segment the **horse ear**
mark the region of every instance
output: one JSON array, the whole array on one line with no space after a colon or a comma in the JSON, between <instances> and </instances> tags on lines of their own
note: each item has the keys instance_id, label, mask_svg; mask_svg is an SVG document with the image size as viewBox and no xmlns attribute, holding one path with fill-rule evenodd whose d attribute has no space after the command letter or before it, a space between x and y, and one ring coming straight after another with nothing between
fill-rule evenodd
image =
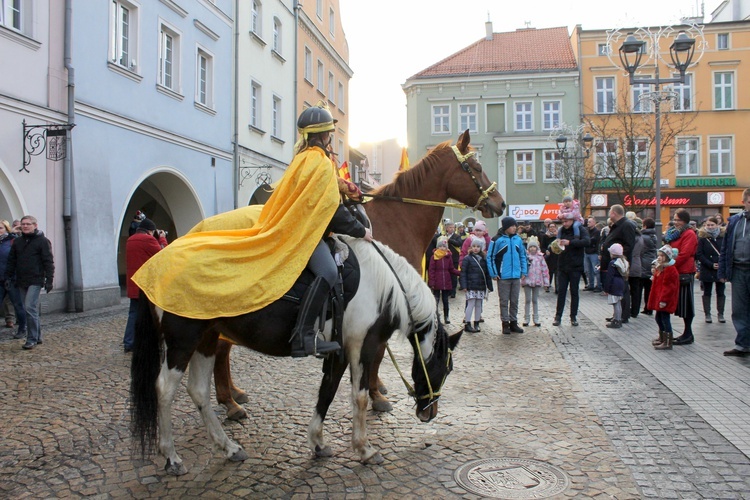
<instances>
[{"instance_id":1,"label":"horse ear","mask_svg":"<svg viewBox=\"0 0 750 500\"><path fill-rule=\"evenodd\" d=\"M460 330L460 331L454 334L449 336L449 345L451 350L454 350L458 343L463 333L463 329Z\"/></svg>"},{"instance_id":2,"label":"horse ear","mask_svg":"<svg viewBox=\"0 0 750 500\"><path fill-rule=\"evenodd\" d=\"M466 154L469 148L470 138L469 129L466 129L459 137L457 143L457 147L462 154Z\"/></svg>"}]
</instances>

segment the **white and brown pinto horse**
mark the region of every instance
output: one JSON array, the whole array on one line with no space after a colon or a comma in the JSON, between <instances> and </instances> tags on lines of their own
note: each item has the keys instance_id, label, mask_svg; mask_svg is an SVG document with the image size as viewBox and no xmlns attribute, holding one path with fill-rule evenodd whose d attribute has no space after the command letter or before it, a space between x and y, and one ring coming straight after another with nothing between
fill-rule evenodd
<instances>
[{"instance_id":1,"label":"white and brown pinto horse","mask_svg":"<svg viewBox=\"0 0 750 500\"><path fill-rule=\"evenodd\" d=\"M454 147L447 142L437 145L430 153L408 170L399 172L393 182L382 187L373 193L375 197L366 203L367 214L372 224L374 236L402 256L421 273L423 255L430 243L445 209L441 206L404 202L405 199L442 203L452 199L478 210L485 219L501 216L506 205L501 195L493 187L470 145L470 136L468 130L460 135ZM217 401L227 407L227 417L236 421L246 417L246 412L238 403L248 402L247 395L232 383L229 358L232 343L219 341L216 364L214 370ZM370 370L370 394L373 409L377 411L390 411L392 406L381 392L383 385L379 380L378 373L386 345L382 344Z\"/></svg>"},{"instance_id":2,"label":"white and brown pinto horse","mask_svg":"<svg viewBox=\"0 0 750 500\"><path fill-rule=\"evenodd\" d=\"M331 450L323 437L323 422L348 363L351 376L351 393L353 408L352 446L363 463L382 463L382 455L368 443L366 431L369 371L381 345L397 330L405 333L414 351L412 374L417 418L426 423L437 415L440 392L445 379L452 369L452 352L460 338L461 332L449 337L437 316L432 292L408 262L384 245L341 236L349 244L360 264L360 286L346 307L343 320L343 348L346 356L328 356L315 412L308 428L308 442L317 456L331 456ZM211 406L210 384L219 332L236 344L273 356L290 356L290 337L299 304L282 299L258 311L239 316L200 320L183 317L160 310L142 296L136 331L131 373L131 427L142 454L147 455L158 443L158 451L167 459L165 468L168 474L179 475L187 472L175 449L171 421L172 402L185 372L190 367L187 391L200 412L212 444L232 461L245 460L248 456L241 446L227 436ZM325 327L326 337L331 337L331 320Z\"/></svg>"}]
</instances>

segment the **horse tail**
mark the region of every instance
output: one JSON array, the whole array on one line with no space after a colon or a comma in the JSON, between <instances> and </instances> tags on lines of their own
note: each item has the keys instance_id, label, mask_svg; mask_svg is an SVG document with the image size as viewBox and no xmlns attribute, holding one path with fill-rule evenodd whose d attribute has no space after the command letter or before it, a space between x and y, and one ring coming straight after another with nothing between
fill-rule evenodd
<instances>
[{"instance_id":1,"label":"horse tail","mask_svg":"<svg viewBox=\"0 0 750 500\"><path fill-rule=\"evenodd\" d=\"M131 367L130 401L131 433L136 440L134 447L136 453L139 447L141 458L151 454L157 439L157 421L158 399L156 388L156 381L160 371L160 336L152 305L146 296L141 291L138 307Z\"/></svg>"}]
</instances>

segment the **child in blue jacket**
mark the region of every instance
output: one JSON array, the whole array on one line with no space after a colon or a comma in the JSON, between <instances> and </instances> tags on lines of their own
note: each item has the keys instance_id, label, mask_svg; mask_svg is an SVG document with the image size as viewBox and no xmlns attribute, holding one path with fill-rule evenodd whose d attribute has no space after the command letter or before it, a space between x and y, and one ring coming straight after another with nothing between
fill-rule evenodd
<instances>
[{"instance_id":1,"label":"child in blue jacket","mask_svg":"<svg viewBox=\"0 0 750 500\"><path fill-rule=\"evenodd\" d=\"M501 221L501 228L490 244L487 257L490 276L498 281L498 290L503 334L520 333L524 331L518 324L518 305L521 288L521 279L527 275L527 260L526 251L521 237L517 235L517 221L512 217L504 217Z\"/></svg>"}]
</instances>

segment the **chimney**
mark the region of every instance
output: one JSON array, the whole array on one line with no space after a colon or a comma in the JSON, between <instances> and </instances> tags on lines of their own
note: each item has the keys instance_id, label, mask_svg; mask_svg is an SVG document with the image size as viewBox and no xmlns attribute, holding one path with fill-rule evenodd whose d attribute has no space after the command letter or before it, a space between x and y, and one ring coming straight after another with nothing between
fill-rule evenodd
<instances>
[{"instance_id":1,"label":"chimney","mask_svg":"<svg viewBox=\"0 0 750 500\"><path fill-rule=\"evenodd\" d=\"M485 22L486 34L485 39L489 41L493 40L493 27L492 23L490 19L490 14L488 11L488 19L486 23Z\"/></svg>"}]
</instances>

